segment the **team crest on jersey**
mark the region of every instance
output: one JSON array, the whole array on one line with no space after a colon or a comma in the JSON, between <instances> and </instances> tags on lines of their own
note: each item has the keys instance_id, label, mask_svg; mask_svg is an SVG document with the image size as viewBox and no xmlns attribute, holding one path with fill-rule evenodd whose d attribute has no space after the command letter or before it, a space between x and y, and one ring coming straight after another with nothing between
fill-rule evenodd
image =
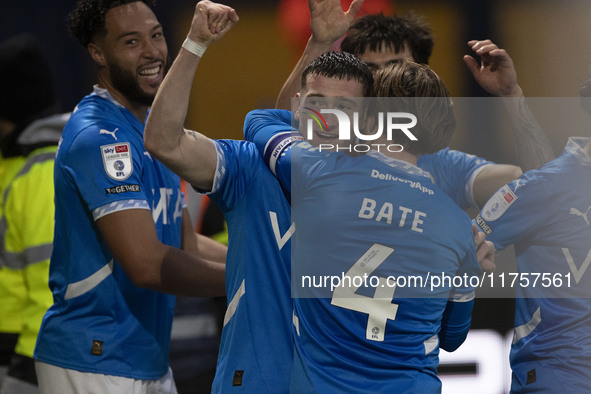
<instances>
[{"instance_id":1,"label":"team crest on jersey","mask_svg":"<svg viewBox=\"0 0 591 394\"><path fill-rule=\"evenodd\" d=\"M133 164L131 156L130 143L118 143L109 145L101 146L101 152L105 170L109 177L119 181L127 179L131 174L133 170Z\"/></svg>"},{"instance_id":2,"label":"team crest on jersey","mask_svg":"<svg viewBox=\"0 0 591 394\"><path fill-rule=\"evenodd\" d=\"M481 213L483 219L489 221L493 221L501 217L504 212L517 200L517 196L511 191L507 185L505 185L494 194L488 201L485 205Z\"/></svg>"}]
</instances>

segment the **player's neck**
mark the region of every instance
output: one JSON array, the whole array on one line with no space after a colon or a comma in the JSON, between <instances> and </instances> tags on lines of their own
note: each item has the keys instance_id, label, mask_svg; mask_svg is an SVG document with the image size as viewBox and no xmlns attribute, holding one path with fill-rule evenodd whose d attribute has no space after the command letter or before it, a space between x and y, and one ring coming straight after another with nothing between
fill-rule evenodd
<instances>
[{"instance_id":1,"label":"player's neck","mask_svg":"<svg viewBox=\"0 0 591 394\"><path fill-rule=\"evenodd\" d=\"M106 89L109 93L115 100L126 108L143 124L146 119L149 107L143 104L138 103L135 101L131 100L118 90L113 85L107 77L103 73L99 73L99 77L98 82L99 87Z\"/></svg>"}]
</instances>

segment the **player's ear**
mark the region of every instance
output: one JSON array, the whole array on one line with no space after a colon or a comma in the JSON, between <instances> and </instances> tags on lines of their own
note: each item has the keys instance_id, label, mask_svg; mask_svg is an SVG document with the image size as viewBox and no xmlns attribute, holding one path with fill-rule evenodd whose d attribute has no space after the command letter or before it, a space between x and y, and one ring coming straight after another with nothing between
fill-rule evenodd
<instances>
[{"instance_id":1,"label":"player's ear","mask_svg":"<svg viewBox=\"0 0 591 394\"><path fill-rule=\"evenodd\" d=\"M301 96L299 92L298 91L292 100L292 112L295 120L298 121L299 121L299 110L301 102Z\"/></svg>"},{"instance_id":2,"label":"player's ear","mask_svg":"<svg viewBox=\"0 0 591 394\"><path fill-rule=\"evenodd\" d=\"M98 45L92 42L88 44L87 49L91 57L96 64L102 67L106 66L106 62L104 52L102 48Z\"/></svg>"},{"instance_id":3,"label":"player's ear","mask_svg":"<svg viewBox=\"0 0 591 394\"><path fill-rule=\"evenodd\" d=\"M377 122L378 120L376 111L368 105L366 105L363 110L361 114L361 124L364 125L364 129L368 132L372 130L377 130L378 125Z\"/></svg>"}]
</instances>

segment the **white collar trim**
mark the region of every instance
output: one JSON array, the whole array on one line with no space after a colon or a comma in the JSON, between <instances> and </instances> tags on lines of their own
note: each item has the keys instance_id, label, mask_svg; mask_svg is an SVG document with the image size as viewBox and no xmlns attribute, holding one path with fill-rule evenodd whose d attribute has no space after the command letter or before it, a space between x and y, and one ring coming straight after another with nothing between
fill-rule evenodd
<instances>
[{"instance_id":1,"label":"white collar trim","mask_svg":"<svg viewBox=\"0 0 591 394\"><path fill-rule=\"evenodd\" d=\"M112 97L112 95L105 89L98 86L98 84L93 85L94 89L92 95L97 95L111 102L118 107L122 108L126 108L125 107Z\"/></svg>"}]
</instances>

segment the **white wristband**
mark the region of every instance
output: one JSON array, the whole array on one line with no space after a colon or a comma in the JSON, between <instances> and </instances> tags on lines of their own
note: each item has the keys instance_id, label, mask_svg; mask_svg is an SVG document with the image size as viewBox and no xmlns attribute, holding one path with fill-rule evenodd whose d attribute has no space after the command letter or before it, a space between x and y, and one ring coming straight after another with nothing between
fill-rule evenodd
<instances>
[{"instance_id":1,"label":"white wristband","mask_svg":"<svg viewBox=\"0 0 591 394\"><path fill-rule=\"evenodd\" d=\"M207 46L203 46L199 44L187 37L184 41L182 45L182 47L186 49L186 50L199 57L202 57L207 48Z\"/></svg>"}]
</instances>

